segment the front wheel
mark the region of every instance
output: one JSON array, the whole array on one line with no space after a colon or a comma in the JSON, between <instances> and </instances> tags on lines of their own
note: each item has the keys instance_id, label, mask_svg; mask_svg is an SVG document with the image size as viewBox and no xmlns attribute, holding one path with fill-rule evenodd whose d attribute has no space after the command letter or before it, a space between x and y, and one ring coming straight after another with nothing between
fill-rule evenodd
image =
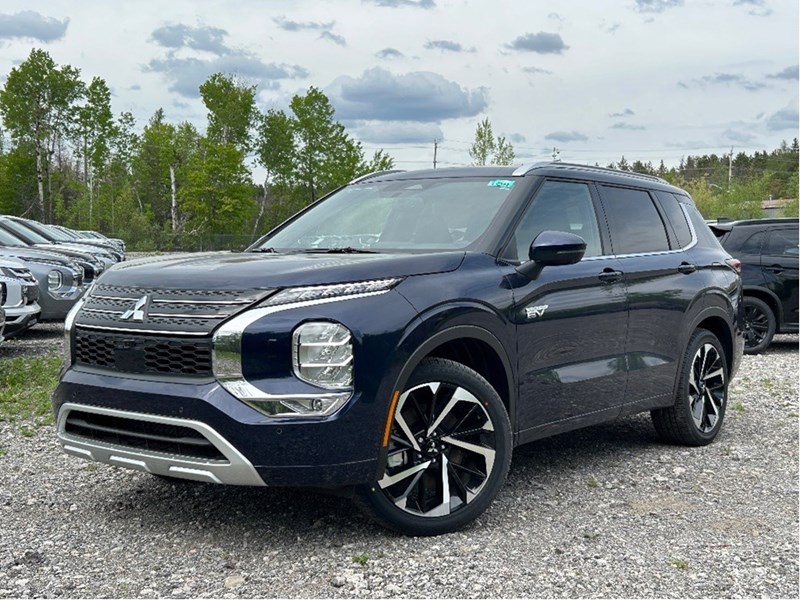
<instances>
[{"instance_id":1,"label":"front wheel","mask_svg":"<svg viewBox=\"0 0 800 600\"><path fill-rule=\"evenodd\" d=\"M383 475L377 482L360 490L359 497L372 516L384 526L409 535L436 535L453 531L471 521L484 511L495 497L505 481L512 455L511 428L508 416L499 395L482 376L460 363L440 358L427 358L416 369L398 400L391 428L387 462Z\"/></svg>"},{"instance_id":2,"label":"front wheel","mask_svg":"<svg viewBox=\"0 0 800 600\"><path fill-rule=\"evenodd\" d=\"M659 436L667 442L692 446L700 446L709 444L715 439L722 425L727 404L728 384L728 373L725 353L717 337L712 333L704 329L697 329L692 335L679 368L675 391L674 405L666 408L651 411L652 421Z\"/></svg>"}]
</instances>

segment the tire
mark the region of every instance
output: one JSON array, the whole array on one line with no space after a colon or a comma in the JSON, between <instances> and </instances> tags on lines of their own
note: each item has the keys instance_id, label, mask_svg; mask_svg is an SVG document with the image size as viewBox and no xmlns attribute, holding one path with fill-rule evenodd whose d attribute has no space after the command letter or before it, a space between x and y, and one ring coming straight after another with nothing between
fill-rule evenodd
<instances>
[{"instance_id":1,"label":"tire","mask_svg":"<svg viewBox=\"0 0 800 600\"><path fill-rule=\"evenodd\" d=\"M769 346L776 331L776 318L774 313L767 303L757 297L748 296L744 297L745 329L744 333L745 341L744 354L756 354L765 350Z\"/></svg>"},{"instance_id":2,"label":"tire","mask_svg":"<svg viewBox=\"0 0 800 600\"><path fill-rule=\"evenodd\" d=\"M498 394L482 376L462 364L442 358L428 358L421 362L410 378L398 401L393 418L386 468L380 481L358 489L357 500L377 522L400 533L417 536L437 535L454 531L473 520L489 506L505 482L512 456L511 425L505 408Z\"/></svg>"},{"instance_id":3,"label":"tire","mask_svg":"<svg viewBox=\"0 0 800 600\"><path fill-rule=\"evenodd\" d=\"M673 406L651 411L652 420L657 433L666 442L691 446L702 446L711 443L716 437L722 425L727 405L728 383L728 370L726 357L720 342L712 332L699 328L693 334L688 344L680 366L674 394L675 400Z\"/></svg>"}]
</instances>

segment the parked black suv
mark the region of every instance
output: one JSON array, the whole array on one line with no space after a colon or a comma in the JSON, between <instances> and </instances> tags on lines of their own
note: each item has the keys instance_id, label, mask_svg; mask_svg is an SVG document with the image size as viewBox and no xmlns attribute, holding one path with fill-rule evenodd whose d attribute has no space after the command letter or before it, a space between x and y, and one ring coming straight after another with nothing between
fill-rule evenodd
<instances>
[{"instance_id":1,"label":"parked black suv","mask_svg":"<svg viewBox=\"0 0 800 600\"><path fill-rule=\"evenodd\" d=\"M800 257L798 246L798 218L773 218L731 221L723 220L710 224L711 228L725 249L741 262L745 313L745 353L760 353L769 346L775 333L798 333L798 261Z\"/></svg>"},{"instance_id":2,"label":"parked black suv","mask_svg":"<svg viewBox=\"0 0 800 600\"><path fill-rule=\"evenodd\" d=\"M726 408L728 384L739 364L743 345L740 276L685 192L654 177L554 162L523 167L462 168L374 174L355 181L302 211L244 252L156 258L118 264L105 273L66 320L67 364L53 398L59 438L65 451L76 456L165 476L241 485L284 485L348 489L383 524L409 534L427 535L448 532L472 520L486 508L504 484L514 447L531 440L649 410L658 433L666 441L697 446L710 443L720 431Z\"/></svg>"}]
</instances>

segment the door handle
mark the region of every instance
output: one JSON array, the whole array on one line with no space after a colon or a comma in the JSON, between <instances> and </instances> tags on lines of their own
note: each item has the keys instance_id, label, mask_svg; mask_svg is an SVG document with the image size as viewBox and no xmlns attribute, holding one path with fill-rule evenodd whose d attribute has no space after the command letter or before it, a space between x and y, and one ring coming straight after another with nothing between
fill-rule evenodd
<instances>
[{"instance_id":1,"label":"door handle","mask_svg":"<svg viewBox=\"0 0 800 600\"><path fill-rule=\"evenodd\" d=\"M775 264L777 265L771 265L771 266L767 268L767 270L775 274L779 274L783 272L784 268L779 265Z\"/></svg>"},{"instance_id":2,"label":"door handle","mask_svg":"<svg viewBox=\"0 0 800 600\"><path fill-rule=\"evenodd\" d=\"M683 261L678 268L679 273L688 274L696 272L698 269L697 265Z\"/></svg>"},{"instance_id":3,"label":"door handle","mask_svg":"<svg viewBox=\"0 0 800 600\"><path fill-rule=\"evenodd\" d=\"M621 280L623 276L623 272L607 267L598 275L598 278L605 283L610 283L615 282Z\"/></svg>"}]
</instances>

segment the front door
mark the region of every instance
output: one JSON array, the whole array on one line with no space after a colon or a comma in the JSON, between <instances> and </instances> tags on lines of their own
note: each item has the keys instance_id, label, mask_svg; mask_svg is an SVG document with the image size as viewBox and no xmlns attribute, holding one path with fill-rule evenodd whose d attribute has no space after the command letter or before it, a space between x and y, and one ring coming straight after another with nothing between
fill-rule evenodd
<instances>
[{"instance_id":1,"label":"front door","mask_svg":"<svg viewBox=\"0 0 800 600\"><path fill-rule=\"evenodd\" d=\"M513 271L509 277L515 300L513 319L517 327L519 388L518 419L521 442L615 417L624 401L626 376L624 352L628 315L623 276L618 259L604 253L604 240L590 186L584 182L557 180L548 180L543 183L516 229L504 256L510 259L525 262L530 244L539 233L546 230L566 231L579 235L588 243L584 260L572 265L545 267L533 281Z\"/></svg>"}]
</instances>

